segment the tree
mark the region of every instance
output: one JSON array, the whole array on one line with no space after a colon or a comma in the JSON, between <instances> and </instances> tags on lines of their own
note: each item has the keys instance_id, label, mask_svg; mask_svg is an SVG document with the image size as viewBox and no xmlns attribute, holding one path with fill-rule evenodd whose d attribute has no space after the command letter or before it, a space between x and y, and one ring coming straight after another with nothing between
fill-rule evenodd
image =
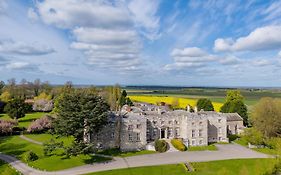
<instances>
[{"instance_id":1,"label":"tree","mask_svg":"<svg viewBox=\"0 0 281 175\"><path fill-rule=\"evenodd\" d=\"M133 104L129 97L127 97L127 93L126 90L123 90L119 99L119 106L121 107L125 105L127 105L132 106Z\"/></svg>"},{"instance_id":2,"label":"tree","mask_svg":"<svg viewBox=\"0 0 281 175\"><path fill-rule=\"evenodd\" d=\"M14 99L10 101L6 104L6 105L4 109L5 112L12 118L18 120L16 119L21 118L25 116L26 110L26 104L25 104L23 99Z\"/></svg>"},{"instance_id":3,"label":"tree","mask_svg":"<svg viewBox=\"0 0 281 175\"><path fill-rule=\"evenodd\" d=\"M227 113L238 113L243 119L243 121L244 125L248 125L248 118L247 107L244 103L244 98L240 93L239 91L235 90L229 90L231 91L227 91L226 101L223 105L220 110L220 112Z\"/></svg>"},{"instance_id":4,"label":"tree","mask_svg":"<svg viewBox=\"0 0 281 175\"><path fill-rule=\"evenodd\" d=\"M6 86L5 85L4 81L0 81L0 94L2 93L2 89Z\"/></svg>"},{"instance_id":5,"label":"tree","mask_svg":"<svg viewBox=\"0 0 281 175\"><path fill-rule=\"evenodd\" d=\"M259 131L266 137L272 137L281 136L281 107L280 109L281 104L281 100L279 99L275 99L267 97L266 98L262 98L254 107L253 111L251 115L251 120L253 124L254 127Z\"/></svg>"},{"instance_id":6,"label":"tree","mask_svg":"<svg viewBox=\"0 0 281 175\"><path fill-rule=\"evenodd\" d=\"M68 136L73 136L76 143L82 142L89 133L97 133L106 123L107 125L109 107L105 101L99 96L95 93L90 92L85 90L76 90L70 93L65 93L60 96L55 104L57 118L54 122L54 126L55 130L59 135Z\"/></svg>"},{"instance_id":7,"label":"tree","mask_svg":"<svg viewBox=\"0 0 281 175\"><path fill-rule=\"evenodd\" d=\"M7 102L11 100L11 94L7 91L6 91L2 93L0 97L0 100L7 103Z\"/></svg>"},{"instance_id":8,"label":"tree","mask_svg":"<svg viewBox=\"0 0 281 175\"><path fill-rule=\"evenodd\" d=\"M197 107L199 111L202 109L205 111L214 111L214 108L212 103L210 99L202 98L198 100L197 103Z\"/></svg>"}]
</instances>

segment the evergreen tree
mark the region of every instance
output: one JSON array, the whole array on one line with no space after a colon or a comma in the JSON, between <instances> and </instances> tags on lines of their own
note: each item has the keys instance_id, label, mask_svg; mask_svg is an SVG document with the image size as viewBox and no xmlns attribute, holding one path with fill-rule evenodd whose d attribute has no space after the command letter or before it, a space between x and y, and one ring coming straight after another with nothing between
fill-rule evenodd
<instances>
[{"instance_id":1,"label":"evergreen tree","mask_svg":"<svg viewBox=\"0 0 281 175\"><path fill-rule=\"evenodd\" d=\"M24 117L27 110L26 105L27 104L25 104L23 99L12 99L14 100L10 100L5 106L4 110L10 117L14 119L18 119Z\"/></svg>"},{"instance_id":2,"label":"evergreen tree","mask_svg":"<svg viewBox=\"0 0 281 175\"><path fill-rule=\"evenodd\" d=\"M212 103L210 99L202 98L198 100L197 103L197 107L199 111L202 109L205 111L214 111L214 108Z\"/></svg>"}]
</instances>

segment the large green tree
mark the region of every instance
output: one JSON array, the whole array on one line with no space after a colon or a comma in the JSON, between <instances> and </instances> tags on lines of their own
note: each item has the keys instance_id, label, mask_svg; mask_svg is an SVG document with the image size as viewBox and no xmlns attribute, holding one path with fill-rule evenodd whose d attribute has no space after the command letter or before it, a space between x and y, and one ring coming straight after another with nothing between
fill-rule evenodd
<instances>
[{"instance_id":1,"label":"large green tree","mask_svg":"<svg viewBox=\"0 0 281 175\"><path fill-rule=\"evenodd\" d=\"M210 99L202 98L200 99L198 99L197 104L196 104L199 111L202 109L205 111L214 111L214 108L212 103Z\"/></svg>"},{"instance_id":2,"label":"large green tree","mask_svg":"<svg viewBox=\"0 0 281 175\"><path fill-rule=\"evenodd\" d=\"M267 97L266 98L262 98L254 107L253 111L251 115L251 120L253 124L254 127L258 130L266 137L272 137L281 136L281 100L279 99L275 99Z\"/></svg>"},{"instance_id":3,"label":"large green tree","mask_svg":"<svg viewBox=\"0 0 281 175\"><path fill-rule=\"evenodd\" d=\"M243 119L244 125L248 125L248 118L247 107L244 103L244 98L241 94L240 91L236 90L229 90L231 91L227 91L226 101L221 108L220 111L224 113L238 113Z\"/></svg>"},{"instance_id":4,"label":"large green tree","mask_svg":"<svg viewBox=\"0 0 281 175\"><path fill-rule=\"evenodd\" d=\"M16 119L24 117L27 111L27 107L26 104L25 104L23 99L12 99L14 100L10 100L5 106L4 110L11 118Z\"/></svg>"},{"instance_id":5,"label":"large green tree","mask_svg":"<svg viewBox=\"0 0 281 175\"><path fill-rule=\"evenodd\" d=\"M81 143L87 134L94 132L97 132L107 123L109 107L105 101L99 96L95 93L85 90L75 90L63 93L57 100L55 104L56 113L58 117L55 121L54 126L57 133L64 136L74 136L76 143Z\"/></svg>"}]
</instances>

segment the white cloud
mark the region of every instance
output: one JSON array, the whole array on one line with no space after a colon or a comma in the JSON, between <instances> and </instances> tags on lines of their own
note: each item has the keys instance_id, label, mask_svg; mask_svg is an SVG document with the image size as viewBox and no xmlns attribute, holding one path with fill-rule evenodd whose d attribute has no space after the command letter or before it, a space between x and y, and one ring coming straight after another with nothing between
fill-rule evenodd
<instances>
[{"instance_id":1,"label":"white cloud","mask_svg":"<svg viewBox=\"0 0 281 175\"><path fill-rule=\"evenodd\" d=\"M38 14L37 14L33 8L29 8L27 12L27 14L28 18L32 20L33 21L37 21L39 18Z\"/></svg>"},{"instance_id":2,"label":"white cloud","mask_svg":"<svg viewBox=\"0 0 281 175\"><path fill-rule=\"evenodd\" d=\"M35 42L36 43L31 43L31 44L23 42L16 42L12 40L3 40L5 41L0 41L0 53L5 53L23 55L42 55L49 54L55 52L55 51L53 48L46 46L40 44Z\"/></svg>"},{"instance_id":3,"label":"white cloud","mask_svg":"<svg viewBox=\"0 0 281 175\"><path fill-rule=\"evenodd\" d=\"M128 7L130 11L133 15L137 25L143 27L145 30L144 35L148 38L152 40L157 39L155 38L159 37L159 17L156 16L157 10L158 10L159 2L158 0L152 0L154 1L148 0L131 0L128 5Z\"/></svg>"},{"instance_id":4,"label":"white cloud","mask_svg":"<svg viewBox=\"0 0 281 175\"><path fill-rule=\"evenodd\" d=\"M41 17L45 23L49 24L53 24L57 26L63 28L71 28L79 26L90 27L122 28L126 28L132 24L132 20L128 14L128 12L122 8L117 8L119 7L109 5L100 1L71 0L48 0L41 2L37 3L38 10Z\"/></svg>"},{"instance_id":5,"label":"white cloud","mask_svg":"<svg viewBox=\"0 0 281 175\"><path fill-rule=\"evenodd\" d=\"M7 70L8 69L13 70L19 70L30 71L34 71L38 70L37 66L31 64L27 62L13 62L6 65Z\"/></svg>"},{"instance_id":6,"label":"white cloud","mask_svg":"<svg viewBox=\"0 0 281 175\"><path fill-rule=\"evenodd\" d=\"M220 59L219 62L224 65L235 65L240 63L242 61L240 59L235 56L229 55L231 56L227 56L225 57Z\"/></svg>"},{"instance_id":7,"label":"white cloud","mask_svg":"<svg viewBox=\"0 0 281 175\"><path fill-rule=\"evenodd\" d=\"M267 26L265 27L257 28L247 36L238 38L235 41L231 39L224 39L218 38L220 39L215 40L214 50L217 51L252 51L265 50L269 50L281 48L281 26Z\"/></svg>"},{"instance_id":8,"label":"white cloud","mask_svg":"<svg viewBox=\"0 0 281 175\"><path fill-rule=\"evenodd\" d=\"M278 56L280 59L281 57L281 51L279 51Z\"/></svg>"},{"instance_id":9,"label":"white cloud","mask_svg":"<svg viewBox=\"0 0 281 175\"><path fill-rule=\"evenodd\" d=\"M201 49L197 47L188 47L190 48L178 49L174 49L171 54L172 56L177 57L199 57L206 56L207 54L206 52Z\"/></svg>"},{"instance_id":10,"label":"white cloud","mask_svg":"<svg viewBox=\"0 0 281 175\"><path fill-rule=\"evenodd\" d=\"M272 64L269 60L263 59L258 59L256 60L252 60L251 63L255 66L265 66L272 65Z\"/></svg>"}]
</instances>

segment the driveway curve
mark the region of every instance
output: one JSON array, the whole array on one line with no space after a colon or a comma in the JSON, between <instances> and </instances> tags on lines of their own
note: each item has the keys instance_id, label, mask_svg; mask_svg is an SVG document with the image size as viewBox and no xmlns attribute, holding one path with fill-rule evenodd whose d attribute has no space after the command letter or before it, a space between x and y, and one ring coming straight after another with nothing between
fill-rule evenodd
<instances>
[{"instance_id":1,"label":"driveway curve","mask_svg":"<svg viewBox=\"0 0 281 175\"><path fill-rule=\"evenodd\" d=\"M7 162L16 169L21 172L25 175L70 175L68 174L74 175L85 174L93 172L104 171L108 170L125 168L132 167L136 167L157 165L182 163L187 161L192 162L200 162L218 160L236 159L257 158L272 158L272 156L260 153L244 147L237 144L217 144L218 150L216 151L198 151L188 152L190 151L182 152L168 152L164 153L135 156L123 158L115 157L112 161L103 163L98 163L86 165L64 170L53 172L46 172L34 169L28 166L19 160L13 157L0 153L0 159L1 159Z\"/></svg>"}]
</instances>

